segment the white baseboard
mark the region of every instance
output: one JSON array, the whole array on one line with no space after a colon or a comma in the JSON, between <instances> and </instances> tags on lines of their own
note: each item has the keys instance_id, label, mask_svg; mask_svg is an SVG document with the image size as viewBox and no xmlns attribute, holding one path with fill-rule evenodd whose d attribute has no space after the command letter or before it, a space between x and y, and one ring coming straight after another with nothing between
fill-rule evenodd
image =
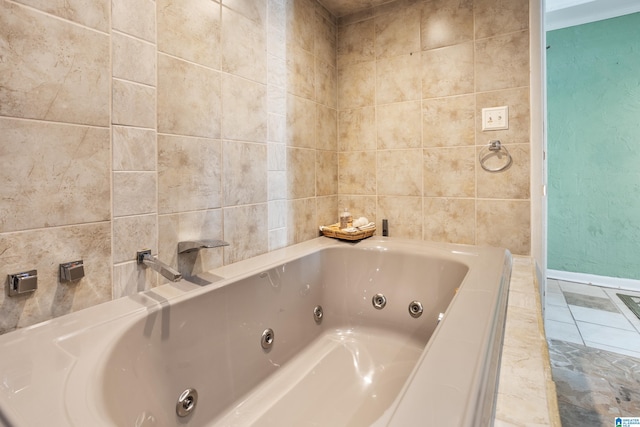
<instances>
[{"instance_id":1,"label":"white baseboard","mask_svg":"<svg viewBox=\"0 0 640 427\"><path fill-rule=\"evenodd\" d=\"M568 272L549 269L547 271L547 278L573 282L591 284L603 287L628 290L640 292L640 280L620 278L594 275L582 273Z\"/></svg>"}]
</instances>

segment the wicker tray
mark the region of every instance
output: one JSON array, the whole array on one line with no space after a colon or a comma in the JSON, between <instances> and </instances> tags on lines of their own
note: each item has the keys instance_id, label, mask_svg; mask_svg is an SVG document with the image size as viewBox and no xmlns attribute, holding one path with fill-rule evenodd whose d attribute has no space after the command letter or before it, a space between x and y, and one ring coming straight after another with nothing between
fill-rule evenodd
<instances>
[{"instance_id":1,"label":"wicker tray","mask_svg":"<svg viewBox=\"0 0 640 427\"><path fill-rule=\"evenodd\" d=\"M343 240L354 241L361 240L372 236L376 232L376 227L368 228L364 230L360 230L352 232L347 232L339 228L339 224L337 223L327 226L323 226L321 231L324 236Z\"/></svg>"}]
</instances>

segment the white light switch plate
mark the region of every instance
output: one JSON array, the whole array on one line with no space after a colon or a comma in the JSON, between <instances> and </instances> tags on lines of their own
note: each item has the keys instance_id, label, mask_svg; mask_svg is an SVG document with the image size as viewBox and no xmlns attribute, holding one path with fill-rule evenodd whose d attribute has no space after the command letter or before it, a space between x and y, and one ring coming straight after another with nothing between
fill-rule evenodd
<instances>
[{"instance_id":1,"label":"white light switch plate","mask_svg":"<svg viewBox=\"0 0 640 427\"><path fill-rule=\"evenodd\" d=\"M509 128L508 123L508 106L499 106L501 107L483 108L482 111L482 131L493 130L501 130Z\"/></svg>"}]
</instances>

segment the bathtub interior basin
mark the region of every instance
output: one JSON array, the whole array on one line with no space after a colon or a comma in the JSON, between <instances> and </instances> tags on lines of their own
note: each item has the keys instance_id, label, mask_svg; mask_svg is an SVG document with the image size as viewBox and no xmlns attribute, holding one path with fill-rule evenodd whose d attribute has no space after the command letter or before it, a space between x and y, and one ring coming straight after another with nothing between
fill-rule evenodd
<instances>
[{"instance_id":1,"label":"bathtub interior basin","mask_svg":"<svg viewBox=\"0 0 640 427\"><path fill-rule=\"evenodd\" d=\"M354 245L321 239L208 272L224 279L171 298L159 298L151 292L142 309L55 339L55 346L69 358L68 368L59 385L62 425L91 426L402 426L418 418L423 425L435 425L446 419L450 425L487 425L492 415L510 269L510 257L507 251L384 239L370 239ZM197 390L197 400L178 401L186 390Z\"/></svg>"}]
</instances>

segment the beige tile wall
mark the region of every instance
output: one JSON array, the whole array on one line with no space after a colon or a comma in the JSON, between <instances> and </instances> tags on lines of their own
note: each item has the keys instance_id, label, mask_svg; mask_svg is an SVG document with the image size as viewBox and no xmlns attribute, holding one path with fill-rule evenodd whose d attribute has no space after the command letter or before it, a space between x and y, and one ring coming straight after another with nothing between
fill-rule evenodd
<instances>
[{"instance_id":1,"label":"beige tile wall","mask_svg":"<svg viewBox=\"0 0 640 427\"><path fill-rule=\"evenodd\" d=\"M0 292L0 333L143 290L164 282L155 272L136 266L135 251L146 248L185 274L193 274L317 236L318 222L329 222L337 208L337 123L336 20L315 0L70 0L62 4L40 0L0 0L0 261L2 281L7 274L38 268L40 288L35 294L11 298ZM209 238L228 240L230 247L177 256L178 241ZM58 263L84 258L86 277L71 285L58 281Z\"/></svg>"},{"instance_id":2,"label":"beige tile wall","mask_svg":"<svg viewBox=\"0 0 640 427\"><path fill-rule=\"evenodd\" d=\"M1 276L38 267L40 289L32 295L9 298L0 292L0 333L149 288L165 281L154 272L136 266L134 252L145 247L185 274L192 274L318 236L317 225L335 222L339 206L348 206L354 215L390 220L391 235L433 240L509 246L516 254L529 252L529 134L527 1L520 0L402 0L337 20L315 0L68 0L64 6L41 0L0 0L0 256ZM485 175L477 165L477 152L489 138L500 138L514 154L514 166L504 174ZM487 134L480 131L480 108L505 104L510 106L510 129ZM178 241L203 238L227 239L230 247L177 256ZM58 263L84 258L87 277L67 285L58 281Z\"/></svg>"},{"instance_id":3,"label":"beige tile wall","mask_svg":"<svg viewBox=\"0 0 640 427\"><path fill-rule=\"evenodd\" d=\"M364 215L381 225L383 217L389 220L390 236L470 244L503 246L518 254L530 254L530 185L528 0L400 0L367 11L340 18L338 28L337 60L338 68L338 175L339 207L348 207L354 216ZM478 152L491 139L499 139L511 152L514 164L502 173L489 173L480 168ZM481 108L509 105L509 130L486 132L481 131ZM499 166L498 159L490 159L489 167Z\"/></svg>"}]
</instances>

